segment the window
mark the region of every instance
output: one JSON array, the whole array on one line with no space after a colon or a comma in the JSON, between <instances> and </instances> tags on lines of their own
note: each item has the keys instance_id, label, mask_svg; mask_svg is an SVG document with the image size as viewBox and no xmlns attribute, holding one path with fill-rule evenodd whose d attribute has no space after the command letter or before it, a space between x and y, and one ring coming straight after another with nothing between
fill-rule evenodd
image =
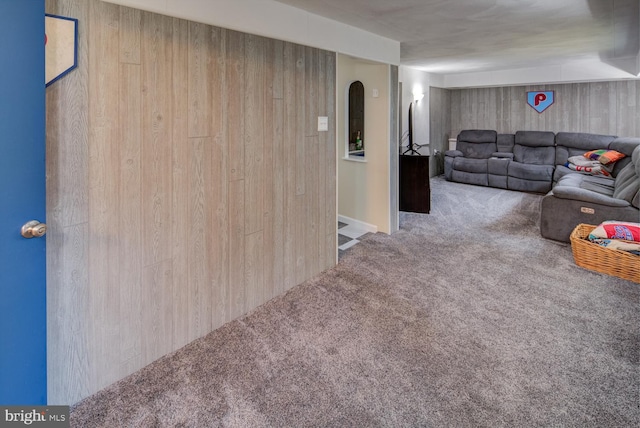
<instances>
[{"instance_id":1,"label":"window","mask_svg":"<svg viewBox=\"0 0 640 428\"><path fill-rule=\"evenodd\" d=\"M348 157L364 158L365 148L364 121L364 84L360 81L356 81L350 84L348 94L348 134L347 138L348 144Z\"/></svg>"}]
</instances>

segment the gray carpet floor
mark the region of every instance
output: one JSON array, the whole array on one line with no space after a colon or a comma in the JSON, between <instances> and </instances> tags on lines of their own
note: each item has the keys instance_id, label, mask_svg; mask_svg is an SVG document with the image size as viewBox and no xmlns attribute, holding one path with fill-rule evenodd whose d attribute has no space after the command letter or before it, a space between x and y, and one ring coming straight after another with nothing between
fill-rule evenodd
<instances>
[{"instance_id":1,"label":"gray carpet floor","mask_svg":"<svg viewBox=\"0 0 640 428\"><path fill-rule=\"evenodd\" d=\"M540 238L538 223L541 196L451 183L437 177L432 182L432 215L401 213L401 230L390 236L375 233L347 251L337 266L204 337L171 354L72 407L71 426L88 427L514 427L635 427L640 425L640 321L638 284L575 267L569 245Z\"/></svg>"}]
</instances>

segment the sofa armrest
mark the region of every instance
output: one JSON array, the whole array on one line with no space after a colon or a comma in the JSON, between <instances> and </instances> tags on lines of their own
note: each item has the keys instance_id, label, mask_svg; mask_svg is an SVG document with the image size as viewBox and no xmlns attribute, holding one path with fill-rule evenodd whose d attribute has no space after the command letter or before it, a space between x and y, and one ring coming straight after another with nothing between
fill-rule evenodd
<instances>
[{"instance_id":1,"label":"sofa armrest","mask_svg":"<svg viewBox=\"0 0 640 428\"><path fill-rule=\"evenodd\" d=\"M601 194L596 192L578 187L562 185L559 182L552 190L553 195L562 199L568 199L603 205L613 207L627 207L631 205L628 201Z\"/></svg>"},{"instance_id":2,"label":"sofa armrest","mask_svg":"<svg viewBox=\"0 0 640 428\"><path fill-rule=\"evenodd\" d=\"M514 156L513 153L501 152L495 152L490 156L493 158L507 159L511 159L512 160Z\"/></svg>"},{"instance_id":3,"label":"sofa armrest","mask_svg":"<svg viewBox=\"0 0 640 428\"><path fill-rule=\"evenodd\" d=\"M463 157L464 155L461 151L457 150L448 150L445 152L445 156L452 157Z\"/></svg>"}]
</instances>

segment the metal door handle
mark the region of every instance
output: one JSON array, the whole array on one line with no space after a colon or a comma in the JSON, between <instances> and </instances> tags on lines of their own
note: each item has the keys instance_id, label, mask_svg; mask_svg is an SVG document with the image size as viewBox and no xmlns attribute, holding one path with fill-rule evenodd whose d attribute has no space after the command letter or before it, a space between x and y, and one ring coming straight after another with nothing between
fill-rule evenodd
<instances>
[{"instance_id":1,"label":"metal door handle","mask_svg":"<svg viewBox=\"0 0 640 428\"><path fill-rule=\"evenodd\" d=\"M26 238L41 237L45 235L47 229L46 224L40 222L36 220L32 220L23 225L21 229L21 235Z\"/></svg>"}]
</instances>

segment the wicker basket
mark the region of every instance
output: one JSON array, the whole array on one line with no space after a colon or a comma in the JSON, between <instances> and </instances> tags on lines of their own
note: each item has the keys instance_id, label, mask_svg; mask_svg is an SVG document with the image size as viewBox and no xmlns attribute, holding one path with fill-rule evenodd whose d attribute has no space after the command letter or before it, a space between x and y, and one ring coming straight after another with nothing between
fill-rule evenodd
<instances>
[{"instance_id":1,"label":"wicker basket","mask_svg":"<svg viewBox=\"0 0 640 428\"><path fill-rule=\"evenodd\" d=\"M579 224L572 232L570 236L571 245L574 258L577 265L583 268L640 283L640 256L624 251L607 248L591 242L587 238L589 234L596 226L585 224Z\"/></svg>"}]
</instances>

